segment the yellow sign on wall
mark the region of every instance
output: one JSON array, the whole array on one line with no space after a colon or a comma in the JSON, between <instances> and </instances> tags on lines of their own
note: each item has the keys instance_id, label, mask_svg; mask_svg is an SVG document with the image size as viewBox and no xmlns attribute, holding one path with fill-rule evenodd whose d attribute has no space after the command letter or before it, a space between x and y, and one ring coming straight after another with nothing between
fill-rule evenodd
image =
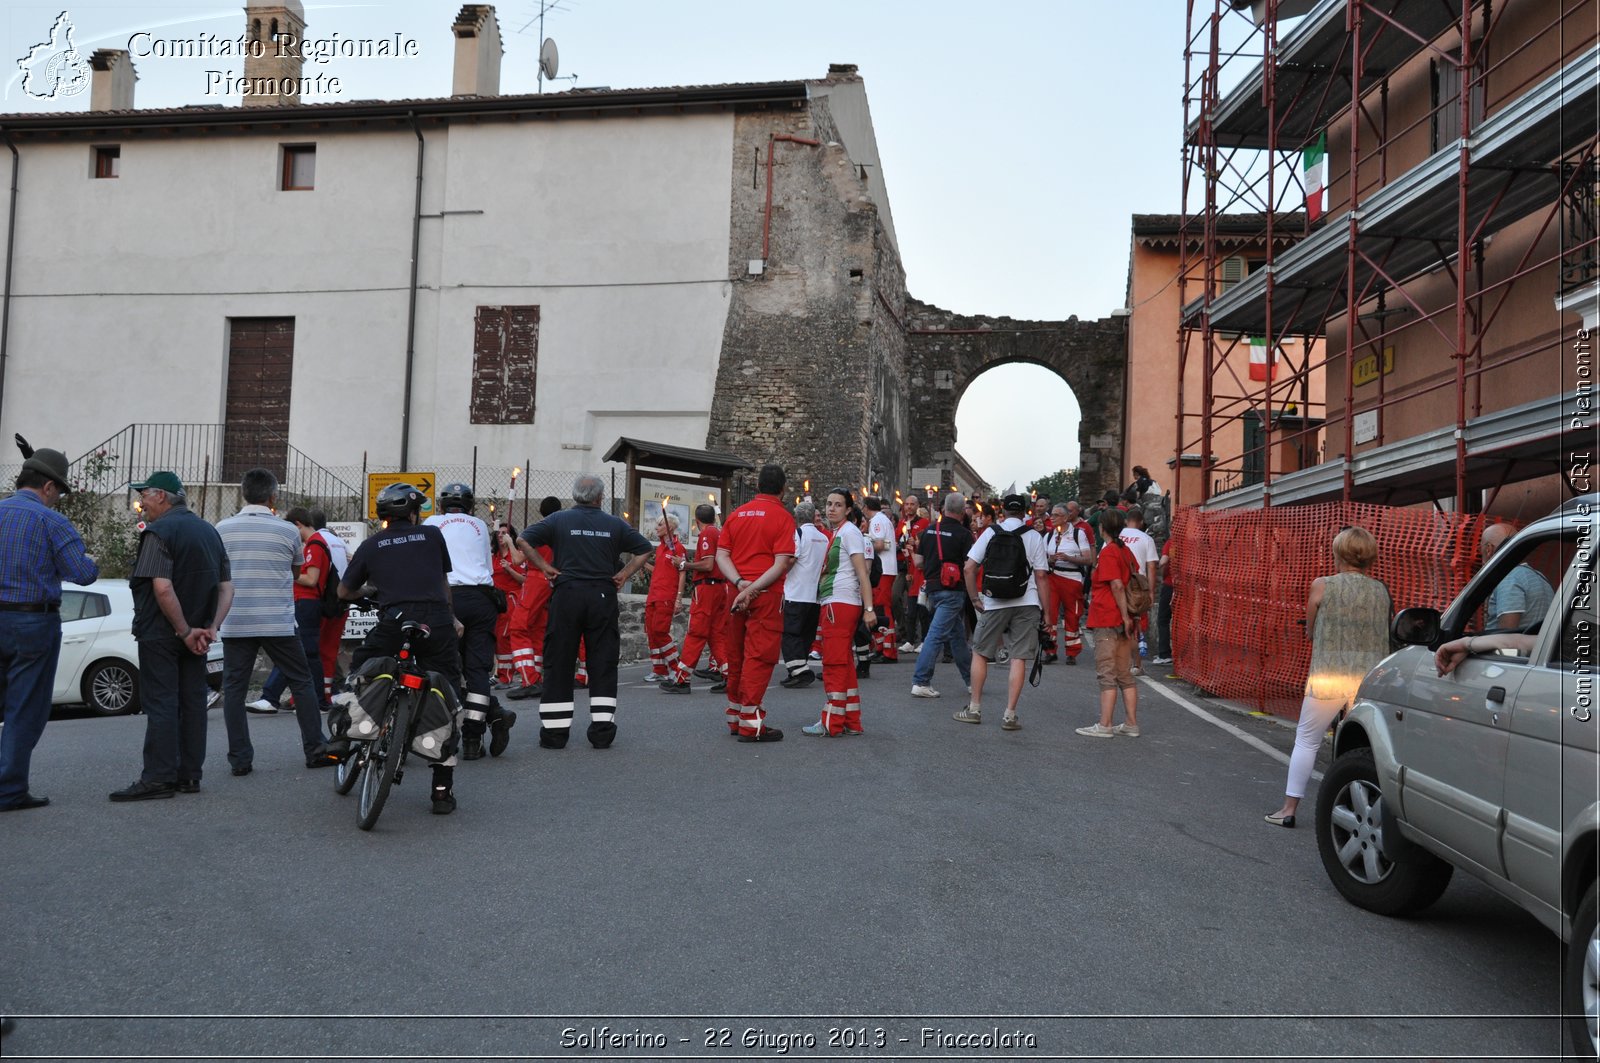
<instances>
[{"instance_id":1,"label":"yellow sign on wall","mask_svg":"<svg viewBox=\"0 0 1600 1063\"><path fill-rule=\"evenodd\" d=\"M1383 352L1382 367L1380 372L1378 356L1374 354L1369 354L1355 361L1353 368L1353 384L1359 386L1376 381L1382 375L1387 375L1394 370L1394 347L1384 347Z\"/></svg>"},{"instance_id":2,"label":"yellow sign on wall","mask_svg":"<svg viewBox=\"0 0 1600 1063\"><path fill-rule=\"evenodd\" d=\"M369 473L367 477L367 519L377 520L376 503L378 496L386 487L402 483L409 484L423 493L428 499L424 506L425 510L431 509L431 500L435 491L437 478L435 473L422 471L401 472Z\"/></svg>"}]
</instances>

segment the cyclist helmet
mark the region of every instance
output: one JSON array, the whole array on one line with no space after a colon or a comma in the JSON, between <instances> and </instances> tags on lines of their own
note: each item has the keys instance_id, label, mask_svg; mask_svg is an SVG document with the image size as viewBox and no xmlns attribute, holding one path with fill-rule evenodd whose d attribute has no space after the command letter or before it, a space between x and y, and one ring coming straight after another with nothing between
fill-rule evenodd
<instances>
[{"instance_id":1,"label":"cyclist helmet","mask_svg":"<svg viewBox=\"0 0 1600 1063\"><path fill-rule=\"evenodd\" d=\"M443 486L437 495L438 509L442 512L457 510L470 514L474 507L474 495L470 486L460 482L453 482Z\"/></svg>"},{"instance_id":2,"label":"cyclist helmet","mask_svg":"<svg viewBox=\"0 0 1600 1063\"><path fill-rule=\"evenodd\" d=\"M375 507L379 518L385 520L405 519L414 513L419 512L425 497L412 485L404 483L397 483L384 488L378 496Z\"/></svg>"}]
</instances>

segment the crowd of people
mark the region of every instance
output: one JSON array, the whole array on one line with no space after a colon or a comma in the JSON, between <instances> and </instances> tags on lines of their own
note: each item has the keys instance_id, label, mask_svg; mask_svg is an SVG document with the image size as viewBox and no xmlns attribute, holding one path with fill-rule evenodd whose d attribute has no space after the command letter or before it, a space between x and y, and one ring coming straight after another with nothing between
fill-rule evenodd
<instances>
[{"instance_id":1,"label":"crowd of people","mask_svg":"<svg viewBox=\"0 0 1600 1063\"><path fill-rule=\"evenodd\" d=\"M219 639L223 648L222 706L231 772L242 777L254 769L250 715L293 711L307 768L331 767L351 752L350 709L371 663L396 655L408 620L426 627L416 658L447 681L459 728L433 759L432 811L453 811L456 762L503 754L518 715L504 701L539 700L539 746L563 749L573 727L577 689L586 687L590 745L608 748L618 735L619 594L640 571L648 578L644 623L652 683L665 695L690 694L700 680L724 699L726 727L742 743L782 741L764 706L775 671L781 688L823 687L821 718L799 730L809 738L863 735L862 686L874 671L912 654L911 695L937 699L936 668L953 664L966 695L954 720L981 725L992 666L1004 673L1001 729L1015 732L1031 665L1076 664L1091 646L1100 693L1100 719L1077 730L1093 738L1138 737L1137 693L1154 587L1161 586L1151 663L1170 664L1171 554L1166 539L1164 494L1140 466L1130 487L1093 502L1012 495L990 501L950 491L927 507L914 495L893 501L840 488L786 506L784 469L770 464L759 471L756 497L720 518L715 506L699 505L688 530L663 510L651 540L605 509L600 477L578 476L569 508L548 497L525 529L483 522L467 484L444 484L427 519L420 490L393 484L375 502L384 526L350 552L313 509L279 511L276 478L263 468L242 477L240 511L213 526L189 510L182 480L162 471L135 485L146 520L131 574L146 734L139 779L110 795L115 802L155 799L199 791L205 747L207 651ZM4 566L32 574L0 581L0 626L36 655L6 657L8 721L0 747L0 809L40 806L27 787L28 760L47 716L54 648L46 645L61 581L91 583L97 572L73 526L53 508L67 485L65 458L42 450L30 461L0 516L11 541L33 544L7 553ZM377 620L351 659L352 692L333 693L346 607L357 600L376 607ZM258 698L247 695L261 653L274 667Z\"/></svg>"}]
</instances>

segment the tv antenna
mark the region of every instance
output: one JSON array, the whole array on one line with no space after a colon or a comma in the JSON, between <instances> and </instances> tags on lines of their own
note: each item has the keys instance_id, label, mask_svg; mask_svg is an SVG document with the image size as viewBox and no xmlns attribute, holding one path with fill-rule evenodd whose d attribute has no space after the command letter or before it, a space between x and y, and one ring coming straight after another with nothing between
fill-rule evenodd
<instances>
[{"instance_id":1,"label":"tv antenna","mask_svg":"<svg viewBox=\"0 0 1600 1063\"><path fill-rule=\"evenodd\" d=\"M537 91L542 93L543 81L558 79L559 55L555 40L545 36L544 25L545 16L550 13L573 11L574 0L539 0L538 11L518 32L525 33L537 22L538 36L541 41L537 71ZM571 74L559 79L564 80L577 80L577 74Z\"/></svg>"}]
</instances>

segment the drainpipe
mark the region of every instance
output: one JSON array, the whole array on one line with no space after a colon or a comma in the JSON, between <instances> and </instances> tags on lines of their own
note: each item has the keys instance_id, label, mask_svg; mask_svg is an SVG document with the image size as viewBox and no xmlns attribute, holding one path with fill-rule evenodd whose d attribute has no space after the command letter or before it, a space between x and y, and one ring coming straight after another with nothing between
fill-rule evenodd
<instances>
[{"instance_id":1,"label":"drainpipe","mask_svg":"<svg viewBox=\"0 0 1600 1063\"><path fill-rule=\"evenodd\" d=\"M409 443L415 348L415 334L420 244L420 227L423 183L424 141L415 112L411 110L408 114L417 142L416 183L411 254L411 267L408 302L407 336L405 364L400 465L403 470L409 468Z\"/></svg>"},{"instance_id":2,"label":"drainpipe","mask_svg":"<svg viewBox=\"0 0 1600 1063\"><path fill-rule=\"evenodd\" d=\"M774 144L779 141L790 142L815 147L821 146L820 141L783 134L770 134L766 165L766 191L763 229L762 262L766 262L769 256L770 228L773 188L773 154Z\"/></svg>"},{"instance_id":3,"label":"drainpipe","mask_svg":"<svg viewBox=\"0 0 1600 1063\"><path fill-rule=\"evenodd\" d=\"M13 157L11 172L7 230L7 240L4 271L3 292L0 296L0 413L3 413L4 386L6 373L11 299L18 179L20 156L7 129L3 134L5 142Z\"/></svg>"}]
</instances>

